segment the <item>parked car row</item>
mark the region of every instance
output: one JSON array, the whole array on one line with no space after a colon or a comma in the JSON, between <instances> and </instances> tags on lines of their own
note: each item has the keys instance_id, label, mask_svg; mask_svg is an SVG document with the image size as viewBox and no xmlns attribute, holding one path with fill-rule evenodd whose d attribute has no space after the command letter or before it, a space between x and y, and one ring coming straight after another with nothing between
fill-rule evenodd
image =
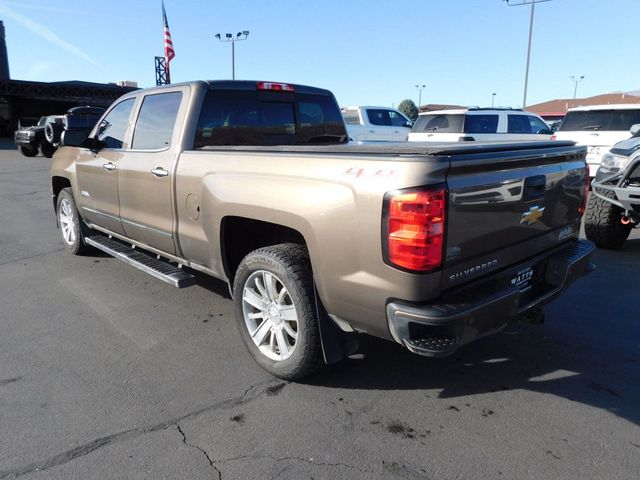
<instances>
[{"instance_id":1,"label":"parked car row","mask_svg":"<svg viewBox=\"0 0 640 480\"><path fill-rule=\"evenodd\" d=\"M41 117L35 126L24 126L20 125L14 134L14 140L17 147L24 156L33 157L40 153L50 159L63 140L64 135L71 136L91 130L105 109L101 107L89 106L79 106L71 108L63 115L51 115Z\"/></svg>"}]
</instances>

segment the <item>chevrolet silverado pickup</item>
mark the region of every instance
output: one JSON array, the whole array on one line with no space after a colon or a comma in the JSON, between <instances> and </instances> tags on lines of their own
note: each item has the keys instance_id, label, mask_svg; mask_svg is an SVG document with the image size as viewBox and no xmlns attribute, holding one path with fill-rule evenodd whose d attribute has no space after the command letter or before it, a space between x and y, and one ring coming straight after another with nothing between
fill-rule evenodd
<instances>
[{"instance_id":1,"label":"chevrolet silverado pickup","mask_svg":"<svg viewBox=\"0 0 640 480\"><path fill-rule=\"evenodd\" d=\"M227 282L234 301L236 322L243 342L257 363L274 375L287 379L298 379L353 352L360 332L395 341L415 353L431 357L448 355L473 340L501 330L520 318L538 324L544 319L541 307L591 267L592 242L577 239L587 191L586 149L569 142L489 143L405 143L350 144L334 95L323 89L283 83L240 81L198 81L137 91L121 97L108 109L86 138L56 151L51 168L53 203L64 246L75 255L95 247L180 288L194 284L196 270Z\"/></svg>"}]
</instances>

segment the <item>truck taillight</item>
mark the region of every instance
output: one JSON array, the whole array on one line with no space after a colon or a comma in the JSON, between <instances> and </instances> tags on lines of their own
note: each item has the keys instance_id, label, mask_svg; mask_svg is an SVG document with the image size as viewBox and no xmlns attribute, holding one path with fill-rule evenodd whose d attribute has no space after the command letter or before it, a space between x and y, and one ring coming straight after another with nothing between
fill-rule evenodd
<instances>
[{"instance_id":1,"label":"truck taillight","mask_svg":"<svg viewBox=\"0 0 640 480\"><path fill-rule=\"evenodd\" d=\"M550 139L550 140L554 141L557 140L557 136L555 134L551 136Z\"/></svg>"},{"instance_id":2,"label":"truck taillight","mask_svg":"<svg viewBox=\"0 0 640 480\"><path fill-rule=\"evenodd\" d=\"M384 245L385 261L394 266L413 271L423 272L433 270L442 264L445 223L446 192L444 188L425 190L404 190L388 193L385 197L385 229L383 241Z\"/></svg>"},{"instance_id":3,"label":"truck taillight","mask_svg":"<svg viewBox=\"0 0 640 480\"><path fill-rule=\"evenodd\" d=\"M283 83L267 82L257 82L257 89L260 90L283 91L284 92L294 92L294 86L290 84Z\"/></svg>"},{"instance_id":4,"label":"truck taillight","mask_svg":"<svg viewBox=\"0 0 640 480\"><path fill-rule=\"evenodd\" d=\"M586 206L590 188L590 169L589 164L586 164L585 173L586 178L585 179L585 189L581 204L578 210L579 215L583 215L586 210Z\"/></svg>"}]
</instances>

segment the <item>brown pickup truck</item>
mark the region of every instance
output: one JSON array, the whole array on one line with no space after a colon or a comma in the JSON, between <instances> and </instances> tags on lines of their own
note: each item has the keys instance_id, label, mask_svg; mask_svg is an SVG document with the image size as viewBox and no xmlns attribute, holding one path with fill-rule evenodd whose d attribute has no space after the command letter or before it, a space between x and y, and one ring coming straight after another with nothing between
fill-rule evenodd
<instances>
[{"instance_id":1,"label":"brown pickup truck","mask_svg":"<svg viewBox=\"0 0 640 480\"><path fill-rule=\"evenodd\" d=\"M444 356L475 339L498 331L520 318L539 324L543 318L541 307L589 269L593 244L578 238L588 179L584 149L567 142L422 144L418 143L350 144L334 95L325 90L292 84L240 81L200 81L138 91L121 97L106 112L87 138L56 152L51 169L53 201L64 244L75 255L96 247L180 288L194 284L194 269L229 283L241 337L255 360L273 375L295 380L354 351L358 332L396 341L414 353L430 356Z\"/></svg>"}]
</instances>

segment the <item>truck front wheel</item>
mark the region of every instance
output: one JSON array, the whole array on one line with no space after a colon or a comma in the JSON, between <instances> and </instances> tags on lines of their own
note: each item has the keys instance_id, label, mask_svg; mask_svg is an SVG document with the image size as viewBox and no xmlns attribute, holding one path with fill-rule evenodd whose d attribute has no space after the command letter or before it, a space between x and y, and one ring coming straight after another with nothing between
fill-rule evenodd
<instances>
[{"instance_id":1,"label":"truck front wheel","mask_svg":"<svg viewBox=\"0 0 640 480\"><path fill-rule=\"evenodd\" d=\"M619 207L591 193L588 202L585 214L585 232L587 239L592 241L599 247L607 249L616 249L622 247L629 235L632 228L632 225L622 225L621 220L623 210ZM614 192L610 191L606 191L605 196L611 198L615 198Z\"/></svg>"},{"instance_id":2,"label":"truck front wheel","mask_svg":"<svg viewBox=\"0 0 640 480\"><path fill-rule=\"evenodd\" d=\"M19 147L21 154L27 157L35 157L38 153L38 149L24 146Z\"/></svg>"},{"instance_id":3,"label":"truck front wheel","mask_svg":"<svg viewBox=\"0 0 640 480\"><path fill-rule=\"evenodd\" d=\"M320 367L323 359L314 296L311 266L306 248L296 244L280 244L253 251L244 258L237 269L233 289L236 306L236 319L240 334L249 352L258 364L274 376L288 380L299 379L312 373Z\"/></svg>"},{"instance_id":4,"label":"truck front wheel","mask_svg":"<svg viewBox=\"0 0 640 480\"><path fill-rule=\"evenodd\" d=\"M64 245L70 252L76 255L82 255L91 249L84 241L84 238L89 229L80 217L72 194L71 188L64 188L59 192L57 202L57 210L58 222Z\"/></svg>"},{"instance_id":5,"label":"truck front wheel","mask_svg":"<svg viewBox=\"0 0 640 480\"><path fill-rule=\"evenodd\" d=\"M56 147L47 141L43 140L40 146L41 153L47 158L51 158L55 152L56 151Z\"/></svg>"}]
</instances>

